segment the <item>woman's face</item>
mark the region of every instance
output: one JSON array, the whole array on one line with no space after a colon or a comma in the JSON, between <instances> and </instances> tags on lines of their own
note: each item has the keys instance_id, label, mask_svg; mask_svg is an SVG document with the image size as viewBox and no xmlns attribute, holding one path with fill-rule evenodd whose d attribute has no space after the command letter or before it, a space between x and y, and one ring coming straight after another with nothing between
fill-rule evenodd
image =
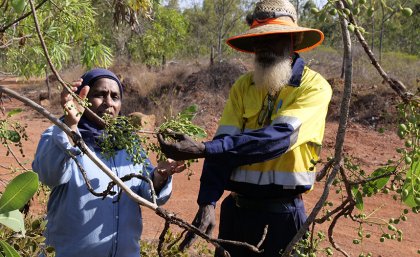
<instances>
[{"instance_id":1,"label":"woman's face","mask_svg":"<svg viewBox=\"0 0 420 257\"><path fill-rule=\"evenodd\" d=\"M111 79L106 78L98 79L90 89L87 97L90 104L92 105L88 108L100 117L103 117L105 113L115 118L119 115L121 108L121 95L118 84L117 82Z\"/></svg>"}]
</instances>

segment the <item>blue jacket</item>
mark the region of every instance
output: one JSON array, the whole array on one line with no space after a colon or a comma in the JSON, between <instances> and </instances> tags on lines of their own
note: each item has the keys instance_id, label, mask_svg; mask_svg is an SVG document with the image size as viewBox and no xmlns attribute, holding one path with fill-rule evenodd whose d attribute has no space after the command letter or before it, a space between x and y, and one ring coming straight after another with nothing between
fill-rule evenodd
<instances>
[{"instance_id":1,"label":"blue jacket","mask_svg":"<svg viewBox=\"0 0 420 257\"><path fill-rule=\"evenodd\" d=\"M91 185L96 192L103 192L107 187L111 179L104 173L86 156L69 142L67 135L56 126L52 126L42 134L32 166L34 171L38 173L40 181L52 189L48 204L46 236L46 244L55 247L57 257L138 257L140 253L139 241L142 230L142 218L140 206L123 193L118 201L118 194L112 196L108 195L104 200L91 194L75 162L65 153L68 151L74 154L87 173ZM103 157L98 150L89 145L90 149L119 177L132 173L140 172L153 176L153 167L147 158L147 163L134 166L124 150L117 151L116 156L108 160ZM150 186L141 180L134 178L124 183L142 197L151 201ZM172 188L172 178L169 178L167 183L159 193L157 201L159 205L164 203L169 199ZM113 190L119 192L119 187L114 185Z\"/></svg>"}]
</instances>

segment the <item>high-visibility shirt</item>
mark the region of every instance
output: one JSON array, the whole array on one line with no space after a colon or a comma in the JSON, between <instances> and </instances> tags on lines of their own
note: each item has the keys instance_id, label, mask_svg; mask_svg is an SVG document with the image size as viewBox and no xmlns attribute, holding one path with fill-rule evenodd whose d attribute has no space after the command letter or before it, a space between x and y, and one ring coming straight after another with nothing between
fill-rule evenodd
<instances>
[{"instance_id":1,"label":"high-visibility shirt","mask_svg":"<svg viewBox=\"0 0 420 257\"><path fill-rule=\"evenodd\" d=\"M284 86L273 101L273 110L268 125L260 124L267 105L268 92L255 86L252 72L245 74L238 79L232 87L220 121L218 129L213 140L205 143L206 151L206 157L202 175L198 203L203 204L217 201L225 189L253 197L264 197L273 198L287 196L304 192L310 189L314 183L316 171L313 163L318 160L323 137L328 106L332 93L331 87L322 76L304 65L303 59L299 57L293 63L293 75L288 85Z\"/></svg>"}]
</instances>

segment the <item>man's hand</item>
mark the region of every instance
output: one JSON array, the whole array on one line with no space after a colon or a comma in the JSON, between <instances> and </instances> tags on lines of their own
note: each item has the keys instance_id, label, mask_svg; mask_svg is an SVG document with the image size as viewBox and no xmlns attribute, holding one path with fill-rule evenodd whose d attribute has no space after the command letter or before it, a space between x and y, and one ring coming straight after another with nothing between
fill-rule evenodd
<instances>
[{"instance_id":1,"label":"man's hand","mask_svg":"<svg viewBox=\"0 0 420 257\"><path fill-rule=\"evenodd\" d=\"M215 220L215 208L213 205L209 204L207 205L200 205L199 209L196 215L192 224L192 225L196 226L199 230L210 236L214 228L216 223ZM184 251L184 249L190 247L197 237L198 236L191 232L188 232L184 239L181 243L179 247L180 251Z\"/></svg>"},{"instance_id":2,"label":"man's hand","mask_svg":"<svg viewBox=\"0 0 420 257\"><path fill-rule=\"evenodd\" d=\"M161 133L158 134L158 139L162 152L169 158L176 160L186 160L199 158L203 158L205 155L205 146L203 143L197 142L192 139L188 136L184 134L180 133L168 132L170 133L165 133L165 136L168 136L176 142L170 142L166 141Z\"/></svg>"}]
</instances>

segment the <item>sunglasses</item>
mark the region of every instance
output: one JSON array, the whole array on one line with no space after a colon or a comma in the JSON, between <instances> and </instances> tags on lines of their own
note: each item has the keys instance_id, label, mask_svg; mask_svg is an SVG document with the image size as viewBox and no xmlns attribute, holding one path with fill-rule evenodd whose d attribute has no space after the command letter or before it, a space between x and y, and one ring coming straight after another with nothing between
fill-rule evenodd
<instances>
[{"instance_id":1,"label":"sunglasses","mask_svg":"<svg viewBox=\"0 0 420 257\"><path fill-rule=\"evenodd\" d=\"M258 119L258 123L260 126L265 125L269 125L271 121L271 116L273 111L274 105L274 101L275 99L269 94L267 94L264 99L264 100L263 104L259 113Z\"/></svg>"}]
</instances>

